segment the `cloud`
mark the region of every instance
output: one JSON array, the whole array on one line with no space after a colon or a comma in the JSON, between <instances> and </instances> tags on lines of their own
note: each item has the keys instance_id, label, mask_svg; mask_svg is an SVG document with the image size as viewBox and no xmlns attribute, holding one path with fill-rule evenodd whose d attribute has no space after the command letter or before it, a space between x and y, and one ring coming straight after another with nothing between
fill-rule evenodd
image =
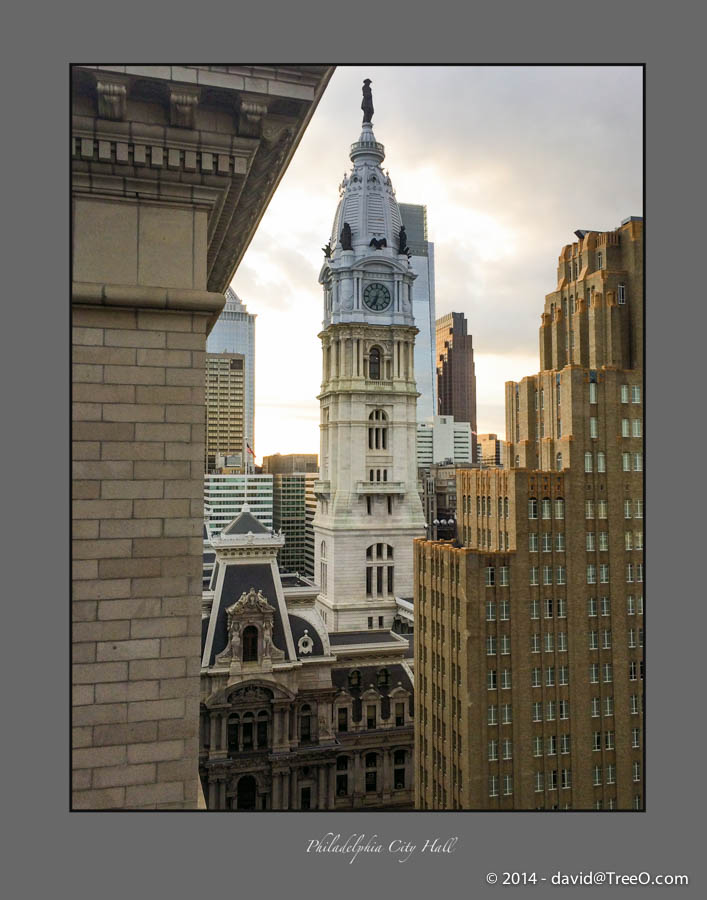
<instances>
[{"instance_id":1,"label":"cloud","mask_svg":"<svg viewBox=\"0 0 707 900\"><path fill-rule=\"evenodd\" d=\"M642 215L642 69L636 66L458 67L342 67L337 68L232 283L250 311L256 313L256 452L316 451L318 444L318 394L321 372L321 290L317 281L338 200L338 184L349 169L348 148L360 133L360 87L364 77L372 78L375 138L386 146L386 162L400 202L427 204L429 239L435 243L436 313L465 312L477 357L479 428L503 433L503 383L538 370L538 328L545 295L555 288L558 254L577 228L612 229L627 215Z\"/></svg>"}]
</instances>

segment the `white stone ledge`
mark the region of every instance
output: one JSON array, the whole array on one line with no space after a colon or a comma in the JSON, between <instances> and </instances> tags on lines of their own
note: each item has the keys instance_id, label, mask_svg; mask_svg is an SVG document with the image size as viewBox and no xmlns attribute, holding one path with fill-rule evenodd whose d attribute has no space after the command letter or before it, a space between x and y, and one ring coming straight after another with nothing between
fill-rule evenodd
<instances>
[{"instance_id":1,"label":"white stone ledge","mask_svg":"<svg viewBox=\"0 0 707 900\"><path fill-rule=\"evenodd\" d=\"M72 303L82 305L160 309L175 311L193 311L219 314L225 304L225 296L219 293L184 289L152 287L140 285L122 285L87 282L72 282Z\"/></svg>"}]
</instances>

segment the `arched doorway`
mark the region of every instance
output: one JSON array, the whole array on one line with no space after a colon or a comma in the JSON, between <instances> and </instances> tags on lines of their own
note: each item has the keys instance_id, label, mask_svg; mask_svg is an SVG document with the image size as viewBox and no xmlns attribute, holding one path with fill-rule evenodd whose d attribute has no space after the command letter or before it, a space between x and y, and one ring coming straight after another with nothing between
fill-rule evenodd
<instances>
[{"instance_id":1,"label":"arched doorway","mask_svg":"<svg viewBox=\"0 0 707 900\"><path fill-rule=\"evenodd\" d=\"M237 810L256 810L257 788L256 780L252 775L242 776L238 783L237 790L236 806Z\"/></svg>"}]
</instances>

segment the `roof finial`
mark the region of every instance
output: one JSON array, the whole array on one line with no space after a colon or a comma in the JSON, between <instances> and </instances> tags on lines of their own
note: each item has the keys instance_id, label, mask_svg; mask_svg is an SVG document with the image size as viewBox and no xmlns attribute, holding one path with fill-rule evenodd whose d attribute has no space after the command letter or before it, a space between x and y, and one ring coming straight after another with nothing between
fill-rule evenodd
<instances>
[{"instance_id":1,"label":"roof finial","mask_svg":"<svg viewBox=\"0 0 707 900\"><path fill-rule=\"evenodd\" d=\"M374 111L371 88L370 89L371 80L367 78L364 80L362 89L363 97L361 108L363 111L363 123L371 123L372 118Z\"/></svg>"}]
</instances>

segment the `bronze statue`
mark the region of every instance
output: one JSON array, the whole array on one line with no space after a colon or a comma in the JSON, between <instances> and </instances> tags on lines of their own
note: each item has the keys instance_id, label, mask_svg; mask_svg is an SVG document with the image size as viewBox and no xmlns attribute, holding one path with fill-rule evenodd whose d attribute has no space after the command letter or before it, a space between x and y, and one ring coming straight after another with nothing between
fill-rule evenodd
<instances>
[{"instance_id":1,"label":"bronze statue","mask_svg":"<svg viewBox=\"0 0 707 900\"><path fill-rule=\"evenodd\" d=\"M407 245L407 238L405 226L403 225L400 230L399 235L399 253L404 254L408 253L409 249Z\"/></svg>"},{"instance_id":2,"label":"bronze statue","mask_svg":"<svg viewBox=\"0 0 707 900\"><path fill-rule=\"evenodd\" d=\"M371 88L370 89L371 80L367 78L364 80L362 89L363 97L361 108L364 114L363 119L363 123L371 123L374 111Z\"/></svg>"},{"instance_id":3,"label":"bronze statue","mask_svg":"<svg viewBox=\"0 0 707 900\"><path fill-rule=\"evenodd\" d=\"M332 243L328 242L325 247L322 248L323 252L327 260L331 258L332 250L331 244Z\"/></svg>"},{"instance_id":4,"label":"bronze statue","mask_svg":"<svg viewBox=\"0 0 707 900\"><path fill-rule=\"evenodd\" d=\"M344 222L342 230L340 236L341 245L343 250L352 250L352 233L351 228L348 222Z\"/></svg>"},{"instance_id":5,"label":"bronze statue","mask_svg":"<svg viewBox=\"0 0 707 900\"><path fill-rule=\"evenodd\" d=\"M387 246L387 242L386 238L377 239L373 238L369 244L370 247L374 247L377 250Z\"/></svg>"}]
</instances>

